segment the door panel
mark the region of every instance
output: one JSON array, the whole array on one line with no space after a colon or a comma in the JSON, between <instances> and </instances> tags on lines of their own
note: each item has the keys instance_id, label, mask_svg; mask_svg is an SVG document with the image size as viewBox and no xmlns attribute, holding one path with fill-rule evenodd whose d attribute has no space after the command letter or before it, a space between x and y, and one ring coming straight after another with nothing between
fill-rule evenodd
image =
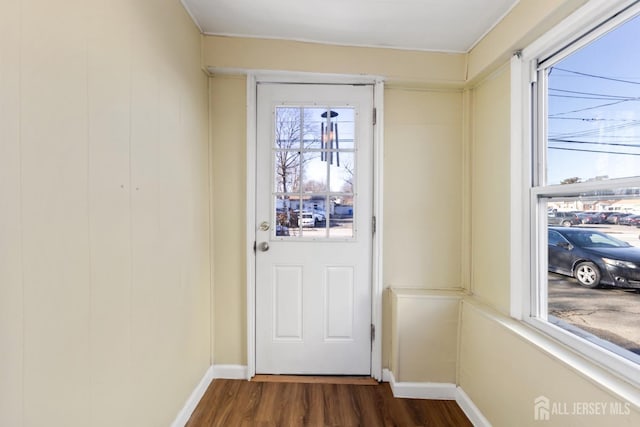
<instances>
[{"instance_id":1,"label":"door panel","mask_svg":"<svg viewBox=\"0 0 640 427\"><path fill-rule=\"evenodd\" d=\"M371 335L372 159L372 128L373 86L276 84L259 84L257 116L256 281L256 373L369 375L371 371Z\"/></svg>"}]
</instances>

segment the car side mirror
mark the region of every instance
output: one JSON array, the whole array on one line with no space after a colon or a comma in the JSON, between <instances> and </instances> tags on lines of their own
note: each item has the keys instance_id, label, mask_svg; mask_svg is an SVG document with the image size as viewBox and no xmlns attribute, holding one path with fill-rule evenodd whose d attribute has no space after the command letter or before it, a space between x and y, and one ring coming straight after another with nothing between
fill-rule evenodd
<instances>
[{"instance_id":1,"label":"car side mirror","mask_svg":"<svg viewBox=\"0 0 640 427\"><path fill-rule=\"evenodd\" d=\"M559 242L557 245L557 246L567 250L572 250L573 248L573 246L568 242Z\"/></svg>"}]
</instances>

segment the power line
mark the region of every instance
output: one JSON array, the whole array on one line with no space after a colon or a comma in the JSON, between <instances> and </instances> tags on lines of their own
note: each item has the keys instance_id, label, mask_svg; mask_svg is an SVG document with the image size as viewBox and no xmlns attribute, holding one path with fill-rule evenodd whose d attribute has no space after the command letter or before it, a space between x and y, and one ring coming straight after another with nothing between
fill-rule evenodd
<instances>
[{"instance_id":1,"label":"power line","mask_svg":"<svg viewBox=\"0 0 640 427\"><path fill-rule=\"evenodd\" d=\"M599 145L610 146L620 146L625 147L640 148L640 144L631 144L623 143L605 142L585 141L566 139L559 139L551 138L547 140L550 142L564 143L583 144Z\"/></svg>"},{"instance_id":2,"label":"power line","mask_svg":"<svg viewBox=\"0 0 640 427\"><path fill-rule=\"evenodd\" d=\"M614 102L583 108L569 111L551 114L548 116L551 117L561 115L574 113L591 110L604 107L611 106L626 102L640 100L640 96L635 98L619 100Z\"/></svg>"},{"instance_id":3,"label":"power line","mask_svg":"<svg viewBox=\"0 0 640 427\"><path fill-rule=\"evenodd\" d=\"M632 153L618 152L606 151L594 150L574 148L558 147L548 147L549 150L555 150L572 151L581 152L598 153L602 154L623 155L640 156L640 153Z\"/></svg>"},{"instance_id":4,"label":"power line","mask_svg":"<svg viewBox=\"0 0 640 427\"><path fill-rule=\"evenodd\" d=\"M598 97L603 97L606 99L632 99L633 97L617 95L613 95L596 93L577 91L568 90L564 89L549 88L549 91L553 91L581 95L593 96ZM593 98L596 99L601 99L599 98Z\"/></svg>"},{"instance_id":5,"label":"power line","mask_svg":"<svg viewBox=\"0 0 640 427\"><path fill-rule=\"evenodd\" d=\"M610 77L592 74L571 70L566 69L558 67L551 67L553 69L570 73L578 75L612 81L637 85L640 85L640 82L621 79Z\"/></svg>"},{"instance_id":6,"label":"power line","mask_svg":"<svg viewBox=\"0 0 640 427\"><path fill-rule=\"evenodd\" d=\"M623 119L607 118L585 117L549 117L549 119L560 120L572 120L590 122L598 122L602 121L617 122L635 122L640 123L640 120L636 119Z\"/></svg>"},{"instance_id":7,"label":"power line","mask_svg":"<svg viewBox=\"0 0 640 427\"><path fill-rule=\"evenodd\" d=\"M553 134L549 137L558 138L562 137L567 138L586 136L615 137L611 135L605 135L605 133L637 126L640 125L640 121L636 121L634 122L630 122L591 129Z\"/></svg>"},{"instance_id":8,"label":"power line","mask_svg":"<svg viewBox=\"0 0 640 427\"><path fill-rule=\"evenodd\" d=\"M571 95L549 94L549 97L563 98L568 99L577 99L598 100L609 100L614 99L616 98L605 97L585 96ZM629 100L633 100L630 98L626 99Z\"/></svg>"}]
</instances>

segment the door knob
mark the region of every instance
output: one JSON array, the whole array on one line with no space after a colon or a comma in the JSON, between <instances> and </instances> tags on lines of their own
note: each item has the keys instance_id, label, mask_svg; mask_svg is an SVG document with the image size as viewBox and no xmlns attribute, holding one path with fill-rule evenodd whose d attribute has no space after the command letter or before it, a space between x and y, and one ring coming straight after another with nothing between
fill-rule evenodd
<instances>
[{"instance_id":1,"label":"door knob","mask_svg":"<svg viewBox=\"0 0 640 427\"><path fill-rule=\"evenodd\" d=\"M259 250L265 252L269 250L269 246L268 242L261 242L259 245Z\"/></svg>"}]
</instances>

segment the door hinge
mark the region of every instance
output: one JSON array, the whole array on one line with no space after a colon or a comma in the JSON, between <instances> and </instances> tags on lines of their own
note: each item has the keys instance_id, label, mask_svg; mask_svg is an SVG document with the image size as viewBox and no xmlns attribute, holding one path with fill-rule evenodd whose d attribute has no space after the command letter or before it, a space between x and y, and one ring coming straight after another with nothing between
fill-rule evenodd
<instances>
[{"instance_id":1,"label":"door hinge","mask_svg":"<svg viewBox=\"0 0 640 427\"><path fill-rule=\"evenodd\" d=\"M254 254L256 253L257 247L257 243L258 242L254 241L253 248Z\"/></svg>"},{"instance_id":2,"label":"door hinge","mask_svg":"<svg viewBox=\"0 0 640 427\"><path fill-rule=\"evenodd\" d=\"M375 108L373 108L372 119L374 127L377 123L377 109Z\"/></svg>"},{"instance_id":3,"label":"door hinge","mask_svg":"<svg viewBox=\"0 0 640 427\"><path fill-rule=\"evenodd\" d=\"M372 341L372 344L375 339L375 325L373 324L369 325L371 326L371 343Z\"/></svg>"},{"instance_id":4,"label":"door hinge","mask_svg":"<svg viewBox=\"0 0 640 427\"><path fill-rule=\"evenodd\" d=\"M372 234L374 234L376 233L376 229L377 225L376 216L373 216L372 219Z\"/></svg>"}]
</instances>

